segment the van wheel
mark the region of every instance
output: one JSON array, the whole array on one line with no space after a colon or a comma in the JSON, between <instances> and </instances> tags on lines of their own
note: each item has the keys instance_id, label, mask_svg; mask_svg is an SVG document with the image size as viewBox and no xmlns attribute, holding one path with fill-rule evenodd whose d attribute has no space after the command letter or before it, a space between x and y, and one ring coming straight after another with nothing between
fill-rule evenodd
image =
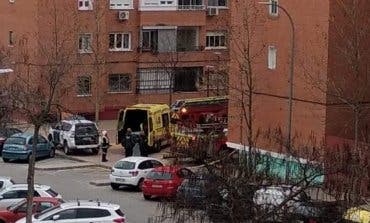
<instances>
[{"instance_id":1,"label":"van wheel","mask_svg":"<svg viewBox=\"0 0 370 223\"><path fill-rule=\"evenodd\" d=\"M71 153L71 151L69 147L68 146L67 142L64 142L63 147L64 152L66 155L70 155Z\"/></svg>"},{"instance_id":2,"label":"van wheel","mask_svg":"<svg viewBox=\"0 0 370 223\"><path fill-rule=\"evenodd\" d=\"M151 199L151 195L144 195L146 194L143 195L145 200L150 200Z\"/></svg>"},{"instance_id":3,"label":"van wheel","mask_svg":"<svg viewBox=\"0 0 370 223\"><path fill-rule=\"evenodd\" d=\"M10 161L8 158L3 158L4 163L6 163Z\"/></svg>"}]
</instances>

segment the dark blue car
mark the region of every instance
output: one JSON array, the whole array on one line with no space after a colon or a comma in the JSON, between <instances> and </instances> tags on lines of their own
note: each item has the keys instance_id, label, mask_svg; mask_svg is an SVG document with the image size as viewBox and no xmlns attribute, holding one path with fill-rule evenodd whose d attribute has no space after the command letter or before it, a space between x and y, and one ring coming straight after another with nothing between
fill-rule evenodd
<instances>
[{"instance_id":1,"label":"dark blue car","mask_svg":"<svg viewBox=\"0 0 370 223\"><path fill-rule=\"evenodd\" d=\"M32 152L33 134L29 133L20 133L13 135L6 140L3 149L2 153L3 161L7 162L11 160L28 160ZM45 157L51 157L51 158L55 156L55 149L51 143L42 136L38 136L38 142L36 150L36 158Z\"/></svg>"}]
</instances>

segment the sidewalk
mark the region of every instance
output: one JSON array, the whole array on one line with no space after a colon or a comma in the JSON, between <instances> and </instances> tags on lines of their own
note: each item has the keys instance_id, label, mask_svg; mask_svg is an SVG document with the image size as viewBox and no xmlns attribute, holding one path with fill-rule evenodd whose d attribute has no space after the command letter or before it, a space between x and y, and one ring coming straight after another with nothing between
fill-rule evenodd
<instances>
[{"instance_id":1,"label":"sidewalk","mask_svg":"<svg viewBox=\"0 0 370 223\"><path fill-rule=\"evenodd\" d=\"M121 145L116 145L116 144L111 146L108 150L108 152L107 156L108 162L101 162L101 152L100 150L98 155L92 155L91 153L87 152L74 152L74 154L70 155L65 155L62 150L57 150L56 153L60 156L64 158L77 161L84 162L105 168L109 169L119 160L125 157L124 154L124 150ZM157 153L150 154L149 157L152 157L161 160L166 165L170 164L170 160L162 158L167 153L165 148L161 152Z\"/></svg>"}]
</instances>

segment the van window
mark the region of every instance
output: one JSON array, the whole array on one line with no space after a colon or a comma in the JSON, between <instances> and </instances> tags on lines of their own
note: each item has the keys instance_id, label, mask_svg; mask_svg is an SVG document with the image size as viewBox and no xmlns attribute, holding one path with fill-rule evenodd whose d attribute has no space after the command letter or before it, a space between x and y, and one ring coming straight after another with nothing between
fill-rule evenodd
<instances>
[{"instance_id":1,"label":"van window","mask_svg":"<svg viewBox=\"0 0 370 223\"><path fill-rule=\"evenodd\" d=\"M163 114L162 115L162 126L164 127L168 127L169 125L169 114L167 113Z\"/></svg>"}]
</instances>

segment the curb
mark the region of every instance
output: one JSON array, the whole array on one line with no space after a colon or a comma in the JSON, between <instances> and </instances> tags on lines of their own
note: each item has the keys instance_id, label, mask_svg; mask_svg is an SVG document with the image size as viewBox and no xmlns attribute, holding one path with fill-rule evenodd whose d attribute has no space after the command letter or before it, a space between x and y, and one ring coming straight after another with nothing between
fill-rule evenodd
<instances>
[{"instance_id":1,"label":"curb","mask_svg":"<svg viewBox=\"0 0 370 223\"><path fill-rule=\"evenodd\" d=\"M50 171L61 170L76 169L83 168L96 167L96 165L94 164L88 164L86 165L77 166L73 166L57 167L35 167L35 170Z\"/></svg>"},{"instance_id":2,"label":"curb","mask_svg":"<svg viewBox=\"0 0 370 223\"><path fill-rule=\"evenodd\" d=\"M99 187L106 186L110 186L110 182L102 182L92 181L90 182L89 183L89 184L95 186Z\"/></svg>"},{"instance_id":3,"label":"curb","mask_svg":"<svg viewBox=\"0 0 370 223\"><path fill-rule=\"evenodd\" d=\"M112 166L109 166L99 163L88 162L80 158L73 157L66 155L61 152L56 152L56 156L57 156L67 159L80 162L91 163L91 166L96 167L104 168L105 169L109 169L110 171L111 167Z\"/></svg>"}]
</instances>

